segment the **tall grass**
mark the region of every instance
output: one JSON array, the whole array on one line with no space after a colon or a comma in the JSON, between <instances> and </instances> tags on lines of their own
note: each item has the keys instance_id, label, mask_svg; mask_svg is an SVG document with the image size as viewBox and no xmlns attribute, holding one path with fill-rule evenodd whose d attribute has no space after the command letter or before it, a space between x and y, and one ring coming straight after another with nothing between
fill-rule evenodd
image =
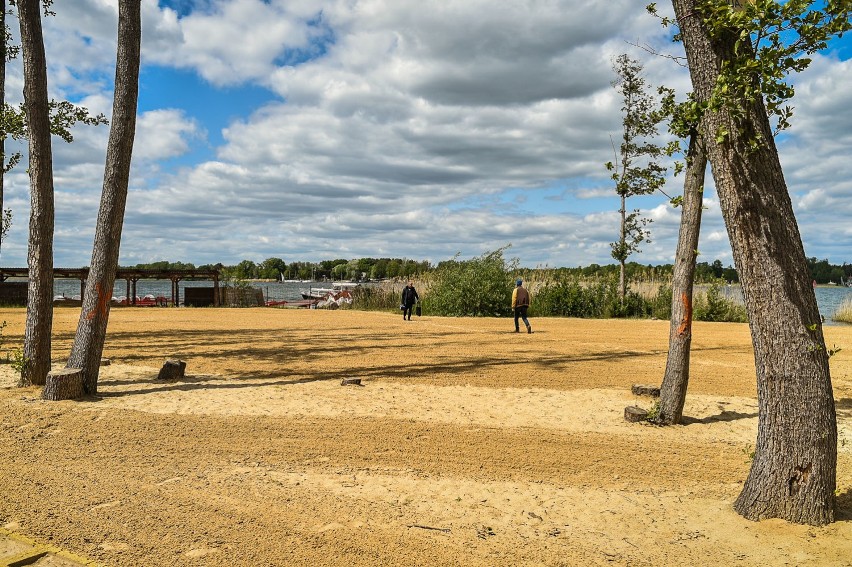
<instances>
[{"instance_id":1,"label":"tall grass","mask_svg":"<svg viewBox=\"0 0 852 567\"><path fill-rule=\"evenodd\" d=\"M835 321L848 323L852 323L852 298L848 297L842 301L833 315L832 318Z\"/></svg>"}]
</instances>

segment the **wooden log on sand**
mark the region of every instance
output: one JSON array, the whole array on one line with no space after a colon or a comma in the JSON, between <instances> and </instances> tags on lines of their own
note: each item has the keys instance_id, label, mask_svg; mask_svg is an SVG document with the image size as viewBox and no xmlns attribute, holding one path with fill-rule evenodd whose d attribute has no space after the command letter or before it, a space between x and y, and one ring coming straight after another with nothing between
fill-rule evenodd
<instances>
[{"instance_id":1,"label":"wooden log on sand","mask_svg":"<svg viewBox=\"0 0 852 567\"><path fill-rule=\"evenodd\" d=\"M78 368L66 368L58 370L53 370L48 373L42 395L43 400L57 401L81 398L84 394L82 375L82 369Z\"/></svg>"},{"instance_id":2,"label":"wooden log on sand","mask_svg":"<svg viewBox=\"0 0 852 567\"><path fill-rule=\"evenodd\" d=\"M359 378L344 378L341 383L341 385L361 385L361 379Z\"/></svg>"},{"instance_id":3,"label":"wooden log on sand","mask_svg":"<svg viewBox=\"0 0 852 567\"><path fill-rule=\"evenodd\" d=\"M647 420L648 415L648 411L640 407L636 406L627 406L624 410L624 419L629 422L634 423L643 421Z\"/></svg>"},{"instance_id":4,"label":"wooden log on sand","mask_svg":"<svg viewBox=\"0 0 852 567\"><path fill-rule=\"evenodd\" d=\"M660 397L660 387L651 385L646 385L634 384L632 387L632 393L635 395L641 396Z\"/></svg>"},{"instance_id":5,"label":"wooden log on sand","mask_svg":"<svg viewBox=\"0 0 852 567\"><path fill-rule=\"evenodd\" d=\"M165 362L158 375L156 380L170 380L183 379L185 375L185 369L186 365L185 361L174 359L170 359Z\"/></svg>"}]
</instances>

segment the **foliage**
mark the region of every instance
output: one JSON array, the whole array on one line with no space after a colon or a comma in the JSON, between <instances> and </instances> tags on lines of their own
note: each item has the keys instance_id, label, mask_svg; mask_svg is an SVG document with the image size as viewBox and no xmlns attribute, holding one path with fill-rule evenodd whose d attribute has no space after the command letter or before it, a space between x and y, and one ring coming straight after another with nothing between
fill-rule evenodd
<instances>
[{"instance_id":1,"label":"foliage","mask_svg":"<svg viewBox=\"0 0 852 567\"><path fill-rule=\"evenodd\" d=\"M651 241L646 227L651 219L641 217L638 209L628 213L626 206L628 197L651 194L664 185L666 168L660 165L657 160L665 154L665 149L651 141L658 133L658 125L663 118L657 101L648 89L642 74L642 64L622 53L612 66L619 77L611 84L623 98L622 136L615 163L609 162L605 165L611 173L611 178L615 183L615 189L621 200L620 212L621 220L618 240L610 244L612 257L623 266L629 256L640 251L640 244ZM619 292L623 299L626 290L623 285Z\"/></svg>"},{"instance_id":2,"label":"foliage","mask_svg":"<svg viewBox=\"0 0 852 567\"><path fill-rule=\"evenodd\" d=\"M721 290L722 282L714 282L710 286L705 294L697 294L694 299L693 314L693 320L717 322L748 322L746 310L744 306L722 296Z\"/></svg>"},{"instance_id":3,"label":"foliage","mask_svg":"<svg viewBox=\"0 0 852 567\"><path fill-rule=\"evenodd\" d=\"M578 278L549 281L536 289L534 300L530 308L530 316L553 316L587 318L601 318L605 316L610 299L610 284L602 282L584 286Z\"/></svg>"},{"instance_id":4,"label":"foliage","mask_svg":"<svg viewBox=\"0 0 852 567\"><path fill-rule=\"evenodd\" d=\"M13 369L20 378L19 383L20 386L26 385L26 381L24 375L30 364L30 360L26 357L22 348L17 348L11 351L12 358L11 365Z\"/></svg>"},{"instance_id":5,"label":"foliage","mask_svg":"<svg viewBox=\"0 0 852 567\"><path fill-rule=\"evenodd\" d=\"M786 81L789 74L806 70L811 62L810 55L826 48L828 40L835 36L839 37L851 29L852 4L847 0L829 0L819 3L806 0L790 0L783 2L768 0L750 0L746 2L723 0L700 0L696 5L698 14L707 27L711 37L718 38L735 34L736 42L733 56L724 62L712 94L707 101L700 103L693 98L679 107L677 120L682 130L698 123L705 112L714 112L726 107L741 128L745 114L745 109L761 99L771 120L774 120L776 133L789 127L793 111L792 107L786 104L794 95L794 88ZM753 149L766 142L755 132L750 142ZM730 132L719 131L714 134L719 142L723 142ZM656 15L656 4L650 4L647 10ZM673 20L662 18L663 25L675 24ZM677 32L672 38L678 42L681 36Z\"/></svg>"},{"instance_id":6,"label":"foliage","mask_svg":"<svg viewBox=\"0 0 852 567\"><path fill-rule=\"evenodd\" d=\"M657 295L649 300L651 315L654 319L667 320L671 319L672 313L672 285L660 285Z\"/></svg>"},{"instance_id":7,"label":"foliage","mask_svg":"<svg viewBox=\"0 0 852 567\"><path fill-rule=\"evenodd\" d=\"M472 259L460 262L457 255L451 260L440 263L430 277L428 299L430 313L447 316L508 316L511 312L511 296L514 284L509 273L517 268L517 259L507 263L502 255L507 246Z\"/></svg>"}]
</instances>

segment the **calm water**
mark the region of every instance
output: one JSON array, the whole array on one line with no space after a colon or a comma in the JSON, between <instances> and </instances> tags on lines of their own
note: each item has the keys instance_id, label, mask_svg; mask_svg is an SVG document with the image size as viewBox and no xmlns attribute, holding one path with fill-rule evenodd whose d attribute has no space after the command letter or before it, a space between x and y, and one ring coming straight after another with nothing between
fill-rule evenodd
<instances>
[{"instance_id":1,"label":"calm water","mask_svg":"<svg viewBox=\"0 0 852 567\"><path fill-rule=\"evenodd\" d=\"M838 308L846 298L852 296L852 288L836 286L837 287L820 287L814 288L820 314L825 318L825 324L846 324L834 322L831 318ZM722 287L722 292L724 296L734 301L743 302L742 291L741 287L738 286Z\"/></svg>"},{"instance_id":2,"label":"calm water","mask_svg":"<svg viewBox=\"0 0 852 567\"><path fill-rule=\"evenodd\" d=\"M266 300L301 300L301 290L307 290L311 288L331 288L331 282L252 282L253 286L262 290ZM141 297L146 295L163 296L171 300L171 280L152 280L140 279L136 285L136 296ZM54 283L55 296L63 295L67 297L79 297L81 293L79 280L63 279L56 279ZM212 281L179 281L180 304L184 302L184 296L183 290L187 287L213 287ZM113 290L113 297L123 297L127 295L127 285L125 280L116 280Z\"/></svg>"}]
</instances>

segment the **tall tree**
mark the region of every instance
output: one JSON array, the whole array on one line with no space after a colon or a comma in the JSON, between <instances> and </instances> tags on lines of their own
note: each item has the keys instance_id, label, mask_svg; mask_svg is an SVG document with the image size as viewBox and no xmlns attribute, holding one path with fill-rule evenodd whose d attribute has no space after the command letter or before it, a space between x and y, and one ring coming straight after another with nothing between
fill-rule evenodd
<instances>
[{"instance_id":1,"label":"tall tree","mask_svg":"<svg viewBox=\"0 0 852 567\"><path fill-rule=\"evenodd\" d=\"M16 166L22 157L21 152L17 152L7 155L5 149L5 143L8 137L18 140L28 139L27 119L24 105L17 109L5 103L5 73L6 63L18 55L21 47L11 44L12 35L6 23L6 16L12 13L6 10L6 0L0 0L0 28L3 34L3 42L0 46L0 246L6 237L12 221L12 210L4 207L4 188L5 174ZM51 132L69 143L74 140L69 128L78 122L90 125L95 125L108 123L103 115L91 116L85 108L79 107L69 102L51 100L49 104L50 124ZM44 15L55 15L50 9L52 0L45 0L44 5ZM10 5L15 5L14 1L10 0Z\"/></svg>"},{"instance_id":2,"label":"tall tree","mask_svg":"<svg viewBox=\"0 0 852 567\"><path fill-rule=\"evenodd\" d=\"M650 219L641 217L638 209L628 213L627 201L630 197L649 194L662 187L666 169L656 161L664 154L664 149L651 141L658 133L657 126L662 118L657 107L657 101L649 91L642 74L642 64L622 53L616 60L613 67L618 77L612 84L622 97L622 135L615 162L608 162L605 167L612 172L611 178L615 181L615 189L620 198L620 223L618 240L610 245L612 257L620 263L619 296L623 305L626 292L626 262L630 255L639 251L639 246L644 242L649 242L649 233L645 228Z\"/></svg>"},{"instance_id":3,"label":"tall tree","mask_svg":"<svg viewBox=\"0 0 852 567\"><path fill-rule=\"evenodd\" d=\"M693 289L702 211L703 193L707 159L697 133L693 130L689 139L679 235L672 279L672 305L668 357L660 393L657 421L662 424L678 424L681 420L688 386L692 331Z\"/></svg>"},{"instance_id":4,"label":"tall tree","mask_svg":"<svg viewBox=\"0 0 852 567\"><path fill-rule=\"evenodd\" d=\"M81 314L67 367L82 368L84 389L89 394L96 394L101 359L109 316L110 303L117 268L129 180L136 123L141 37L140 0L119 0L117 49L113 114L107 151L102 195L95 236L90 270L86 285Z\"/></svg>"},{"instance_id":5,"label":"tall tree","mask_svg":"<svg viewBox=\"0 0 852 567\"><path fill-rule=\"evenodd\" d=\"M0 248L7 234L8 226L4 212L4 179L6 158L5 157L5 142L7 129L5 123L5 82L6 66L8 54L7 48L9 36L6 23L6 0L0 0L0 29L3 35L2 42L0 46L0 110L3 114L0 124Z\"/></svg>"},{"instance_id":6,"label":"tall tree","mask_svg":"<svg viewBox=\"0 0 852 567\"><path fill-rule=\"evenodd\" d=\"M51 353L53 278L54 193L53 186L51 137L46 64L41 22L40 0L17 0L23 56L24 78L24 103L29 129L29 171L31 190L31 208L29 226L28 266L29 270L28 305L23 349L24 363L21 380L25 384L43 384L50 369Z\"/></svg>"},{"instance_id":7,"label":"tall tree","mask_svg":"<svg viewBox=\"0 0 852 567\"><path fill-rule=\"evenodd\" d=\"M766 0L756 0L738 12L725 0L672 0L689 66L695 98L702 111L700 134L704 139L748 312L756 365L759 413L757 442L750 472L734 508L748 519L782 518L792 522L821 525L834 520L837 444L836 418L826 348L800 236L772 134L769 112L777 111L778 93L790 88L779 79L778 65L807 65L785 54L779 34L764 47L752 42L766 38L767 26L794 31L802 42L815 49L825 45L813 32L818 28L831 34L849 30L850 1L826 1L821 9L812 9L809 2L790 0L783 4Z\"/></svg>"}]
</instances>

